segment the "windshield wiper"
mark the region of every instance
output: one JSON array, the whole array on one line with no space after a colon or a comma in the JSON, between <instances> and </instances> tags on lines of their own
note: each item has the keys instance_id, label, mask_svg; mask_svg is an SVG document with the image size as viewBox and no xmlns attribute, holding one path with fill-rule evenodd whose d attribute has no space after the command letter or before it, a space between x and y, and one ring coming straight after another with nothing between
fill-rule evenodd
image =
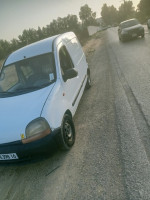
<instances>
[{"instance_id":1,"label":"windshield wiper","mask_svg":"<svg viewBox=\"0 0 150 200\"><path fill-rule=\"evenodd\" d=\"M24 88L20 88L19 90L19 88L14 91L16 92L22 92L27 91L40 89L42 87L28 87Z\"/></svg>"},{"instance_id":2,"label":"windshield wiper","mask_svg":"<svg viewBox=\"0 0 150 200\"><path fill-rule=\"evenodd\" d=\"M22 88L19 89L19 88L14 91L17 92L22 92L26 91L30 91L34 90L32 91L36 90L41 89L46 86L50 85L50 83L45 83L47 84L44 84L40 86L34 86Z\"/></svg>"},{"instance_id":3,"label":"windshield wiper","mask_svg":"<svg viewBox=\"0 0 150 200\"><path fill-rule=\"evenodd\" d=\"M0 92L0 94L12 94L14 92L2 91L4 92Z\"/></svg>"},{"instance_id":4,"label":"windshield wiper","mask_svg":"<svg viewBox=\"0 0 150 200\"><path fill-rule=\"evenodd\" d=\"M0 94L5 94L3 95L11 94L15 94L15 93L27 91L34 90L41 88L42 87L30 87L28 88L20 88L19 90L19 88L14 91L6 91L0 92Z\"/></svg>"},{"instance_id":5,"label":"windshield wiper","mask_svg":"<svg viewBox=\"0 0 150 200\"><path fill-rule=\"evenodd\" d=\"M42 89L42 88L47 86L51 84L49 83L45 83L47 84L44 84L40 86L34 86L22 88L19 88L14 91L6 91L0 92L0 95L11 95L15 94L22 93L30 91L34 91L37 90Z\"/></svg>"},{"instance_id":6,"label":"windshield wiper","mask_svg":"<svg viewBox=\"0 0 150 200\"><path fill-rule=\"evenodd\" d=\"M13 96L14 94L14 92L2 91L4 92L0 92L0 97L3 98L1 97Z\"/></svg>"}]
</instances>

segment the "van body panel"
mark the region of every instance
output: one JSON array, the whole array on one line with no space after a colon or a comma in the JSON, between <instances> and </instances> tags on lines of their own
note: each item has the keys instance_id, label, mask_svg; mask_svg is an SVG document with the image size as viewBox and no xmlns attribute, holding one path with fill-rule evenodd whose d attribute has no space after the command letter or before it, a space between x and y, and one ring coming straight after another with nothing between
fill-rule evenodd
<instances>
[{"instance_id":1,"label":"van body panel","mask_svg":"<svg viewBox=\"0 0 150 200\"><path fill-rule=\"evenodd\" d=\"M44 117L49 123L50 124L50 128L53 130L60 127L61 125L64 114L68 108L69 110L71 106L71 104L67 101L65 92L61 83L60 79L58 79L51 93L47 99L47 100L42 111L41 117Z\"/></svg>"},{"instance_id":2,"label":"van body panel","mask_svg":"<svg viewBox=\"0 0 150 200\"><path fill-rule=\"evenodd\" d=\"M55 84L55 83L48 87L32 92L25 94L12 97L2 98L0 98L0 108L1 112L0 117L0 144L4 143L13 142L19 140L21 140L21 134L25 134L25 130L27 125L33 120L39 117L40 117L43 106L48 96Z\"/></svg>"}]
</instances>

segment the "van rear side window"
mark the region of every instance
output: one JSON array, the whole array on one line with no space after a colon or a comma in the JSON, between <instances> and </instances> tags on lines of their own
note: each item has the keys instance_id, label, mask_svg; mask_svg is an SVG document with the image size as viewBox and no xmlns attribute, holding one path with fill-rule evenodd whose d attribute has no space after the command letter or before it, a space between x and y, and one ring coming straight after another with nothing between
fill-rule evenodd
<instances>
[{"instance_id":1,"label":"van rear side window","mask_svg":"<svg viewBox=\"0 0 150 200\"><path fill-rule=\"evenodd\" d=\"M78 38L74 38L71 40L72 41L68 43L67 46L69 50L71 56L73 60L73 62L78 64L80 61L83 55L83 51L81 46L77 39Z\"/></svg>"}]
</instances>

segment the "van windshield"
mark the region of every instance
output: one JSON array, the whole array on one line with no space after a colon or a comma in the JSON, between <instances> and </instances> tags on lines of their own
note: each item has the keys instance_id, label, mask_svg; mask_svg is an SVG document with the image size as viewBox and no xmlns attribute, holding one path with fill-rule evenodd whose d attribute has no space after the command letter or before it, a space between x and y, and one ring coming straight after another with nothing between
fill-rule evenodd
<instances>
[{"instance_id":1,"label":"van windshield","mask_svg":"<svg viewBox=\"0 0 150 200\"><path fill-rule=\"evenodd\" d=\"M0 96L3 95L7 96L8 95L17 95L21 93L25 93L40 89L49 85L55 81L56 77L55 67L54 62L53 54L51 52L50 54L46 54L27 59L22 60L18 62L3 67L0 76Z\"/></svg>"}]
</instances>

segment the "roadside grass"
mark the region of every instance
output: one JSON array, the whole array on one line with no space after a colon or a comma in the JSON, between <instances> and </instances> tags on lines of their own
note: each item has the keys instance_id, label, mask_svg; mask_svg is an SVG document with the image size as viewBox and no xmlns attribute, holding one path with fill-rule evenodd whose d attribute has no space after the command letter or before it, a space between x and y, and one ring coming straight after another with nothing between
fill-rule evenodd
<instances>
[{"instance_id":1,"label":"roadside grass","mask_svg":"<svg viewBox=\"0 0 150 200\"><path fill-rule=\"evenodd\" d=\"M99 43L98 41L101 40L102 37L104 33L101 31L100 31L96 33L91 36L89 36L86 42L82 47L83 47L83 50L86 56L88 62L88 60L90 60L89 56L92 56L95 50L95 47L100 44Z\"/></svg>"}]
</instances>

